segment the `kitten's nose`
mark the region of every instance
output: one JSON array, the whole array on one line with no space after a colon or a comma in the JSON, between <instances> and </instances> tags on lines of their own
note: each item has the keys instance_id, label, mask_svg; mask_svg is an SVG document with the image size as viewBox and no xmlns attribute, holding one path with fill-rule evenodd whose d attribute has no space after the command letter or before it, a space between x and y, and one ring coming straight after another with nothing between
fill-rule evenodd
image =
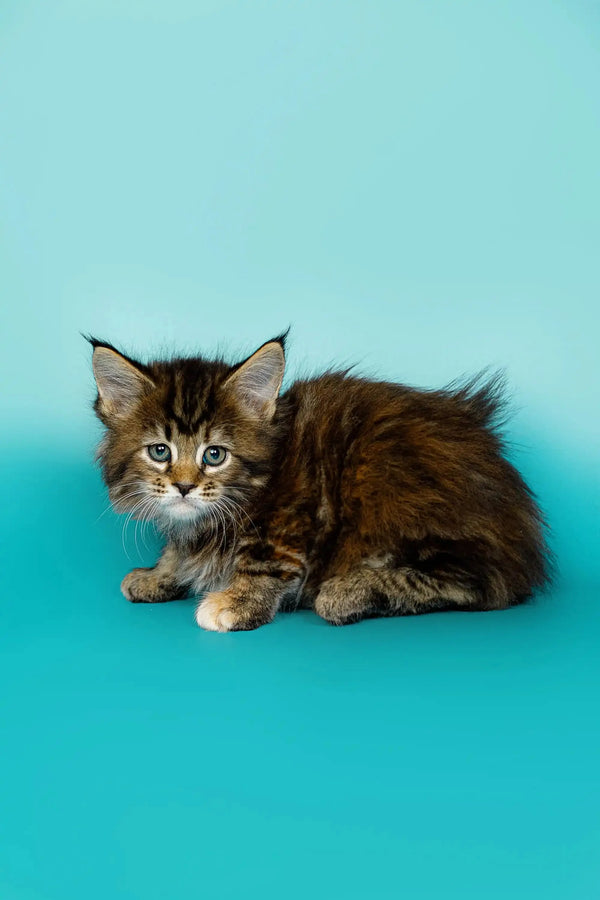
<instances>
[{"instance_id":1,"label":"kitten's nose","mask_svg":"<svg viewBox=\"0 0 600 900\"><path fill-rule=\"evenodd\" d=\"M174 486L180 491L181 495L185 497L196 485L192 483L180 483L174 482Z\"/></svg>"}]
</instances>

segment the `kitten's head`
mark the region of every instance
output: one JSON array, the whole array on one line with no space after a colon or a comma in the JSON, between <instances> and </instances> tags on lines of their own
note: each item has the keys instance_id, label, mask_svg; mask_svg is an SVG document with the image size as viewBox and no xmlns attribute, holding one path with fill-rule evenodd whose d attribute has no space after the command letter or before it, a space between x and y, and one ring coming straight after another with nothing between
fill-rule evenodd
<instances>
[{"instance_id":1,"label":"kitten's head","mask_svg":"<svg viewBox=\"0 0 600 900\"><path fill-rule=\"evenodd\" d=\"M233 367L220 360L184 358L142 364L117 351L112 345L93 339L93 367L98 393L94 408L107 430L99 449L99 457L111 500L118 511L131 511L136 518L154 519L165 529L192 533L205 525L239 517L240 510L265 484L269 473L277 432L274 417L284 371L284 336L264 343L251 357Z\"/></svg>"}]
</instances>

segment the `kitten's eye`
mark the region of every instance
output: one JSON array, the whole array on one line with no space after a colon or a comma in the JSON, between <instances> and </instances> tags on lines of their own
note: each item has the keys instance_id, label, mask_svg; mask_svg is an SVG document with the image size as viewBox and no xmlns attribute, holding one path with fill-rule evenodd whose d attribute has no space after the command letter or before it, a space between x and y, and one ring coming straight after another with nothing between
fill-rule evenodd
<instances>
[{"instance_id":1,"label":"kitten's eye","mask_svg":"<svg viewBox=\"0 0 600 900\"><path fill-rule=\"evenodd\" d=\"M158 443L147 446L149 456L155 461L160 462L168 462L171 458L171 452L169 447L166 444Z\"/></svg>"},{"instance_id":2,"label":"kitten's eye","mask_svg":"<svg viewBox=\"0 0 600 900\"><path fill-rule=\"evenodd\" d=\"M217 446L209 446L205 451L202 458L204 463L210 466L217 466L222 464L225 460L227 456L227 451L225 448Z\"/></svg>"}]
</instances>

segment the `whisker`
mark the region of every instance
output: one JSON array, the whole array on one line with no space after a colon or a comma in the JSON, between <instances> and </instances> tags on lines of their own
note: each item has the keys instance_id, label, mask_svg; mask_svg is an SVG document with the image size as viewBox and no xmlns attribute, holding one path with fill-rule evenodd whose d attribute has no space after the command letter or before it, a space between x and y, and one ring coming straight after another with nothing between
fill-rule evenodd
<instances>
[{"instance_id":1,"label":"whisker","mask_svg":"<svg viewBox=\"0 0 600 900\"><path fill-rule=\"evenodd\" d=\"M156 499L158 499L151 495L146 499L146 503L142 505L137 518L134 533L134 538L136 550L139 556L141 556L138 544L138 529L144 522L148 513L155 508Z\"/></svg>"},{"instance_id":2,"label":"whisker","mask_svg":"<svg viewBox=\"0 0 600 900\"><path fill-rule=\"evenodd\" d=\"M226 504L230 504L235 511L244 515L254 530L257 536L257 537L261 538L257 527L253 520L244 508L232 498L228 496L223 496L218 499ZM242 527L241 521L239 526Z\"/></svg>"},{"instance_id":3,"label":"whisker","mask_svg":"<svg viewBox=\"0 0 600 900\"><path fill-rule=\"evenodd\" d=\"M127 528L132 518L138 510L143 509L145 504L152 496L145 492L145 496L140 500L135 503L124 522L122 529L122 543L124 551L130 561L131 559L126 548L125 536L126 534ZM136 550L137 548L137 541L136 543Z\"/></svg>"},{"instance_id":4,"label":"whisker","mask_svg":"<svg viewBox=\"0 0 600 900\"><path fill-rule=\"evenodd\" d=\"M145 492L146 491L137 490L128 493L113 500L109 500L109 503L103 511L97 518L94 523L94 525L110 510L112 509L118 513L119 511L117 507L119 503L132 497Z\"/></svg>"},{"instance_id":5,"label":"whisker","mask_svg":"<svg viewBox=\"0 0 600 900\"><path fill-rule=\"evenodd\" d=\"M235 510L232 511L228 506L222 503L223 498L218 498L214 503L215 510L216 510L224 522L223 529L224 550L227 548L227 520L231 523L233 530L233 542L236 543L238 534L237 534L239 523L237 519Z\"/></svg>"}]
</instances>

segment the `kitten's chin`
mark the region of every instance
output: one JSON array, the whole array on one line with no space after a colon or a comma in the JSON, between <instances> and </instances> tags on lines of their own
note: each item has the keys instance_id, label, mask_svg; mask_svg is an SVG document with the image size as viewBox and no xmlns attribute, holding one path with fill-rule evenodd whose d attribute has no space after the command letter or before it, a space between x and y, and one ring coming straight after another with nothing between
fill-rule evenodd
<instances>
[{"instance_id":1,"label":"kitten's chin","mask_svg":"<svg viewBox=\"0 0 600 900\"><path fill-rule=\"evenodd\" d=\"M171 524L178 525L184 527L195 523L206 516L206 509L197 504L186 500L182 499L166 503L162 511L162 516Z\"/></svg>"}]
</instances>

